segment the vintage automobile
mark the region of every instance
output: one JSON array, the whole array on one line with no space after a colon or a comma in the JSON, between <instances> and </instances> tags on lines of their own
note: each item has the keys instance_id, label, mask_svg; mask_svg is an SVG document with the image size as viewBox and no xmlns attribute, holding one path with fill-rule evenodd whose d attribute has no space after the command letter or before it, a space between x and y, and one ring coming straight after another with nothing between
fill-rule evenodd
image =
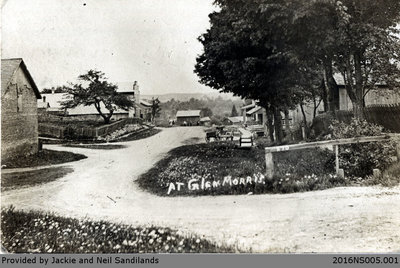
<instances>
[{"instance_id":1,"label":"vintage automobile","mask_svg":"<svg viewBox=\"0 0 400 268\"><path fill-rule=\"evenodd\" d=\"M211 141L211 139L216 140L216 141L220 140L220 139L219 135L218 130L214 129L216 130L210 130L206 131L206 138L205 138L207 143Z\"/></svg>"}]
</instances>

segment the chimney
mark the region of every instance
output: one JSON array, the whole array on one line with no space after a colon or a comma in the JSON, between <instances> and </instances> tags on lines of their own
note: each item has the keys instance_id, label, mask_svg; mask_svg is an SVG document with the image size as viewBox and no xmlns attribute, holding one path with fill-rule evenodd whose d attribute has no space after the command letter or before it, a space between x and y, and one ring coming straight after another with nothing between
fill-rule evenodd
<instances>
[{"instance_id":1,"label":"chimney","mask_svg":"<svg viewBox=\"0 0 400 268\"><path fill-rule=\"evenodd\" d=\"M138 104L140 100L140 95L139 86L137 82L138 81L134 81L133 88L135 99L135 100Z\"/></svg>"},{"instance_id":2,"label":"chimney","mask_svg":"<svg viewBox=\"0 0 400 268\"><path fill-rule=\"evenodd\" d=\"M138 90L139 88L137 81L134 81L133 88L134 91Z\"/></svg>"}]
</instances>

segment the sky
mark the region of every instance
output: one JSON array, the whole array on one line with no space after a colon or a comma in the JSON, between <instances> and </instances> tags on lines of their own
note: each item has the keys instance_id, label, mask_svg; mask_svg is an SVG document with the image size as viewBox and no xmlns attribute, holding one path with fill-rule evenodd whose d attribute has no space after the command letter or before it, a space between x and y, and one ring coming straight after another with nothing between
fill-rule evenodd
<instances>
[{"instance_id":1,"label":"sky","mask_svg":"<svg viewBox=\"0 0 400 268\"><path fill-rule=\"evenodd\" d=\"M196 38L206 31L209 26L208 14L217 8L212 5L213 0L7 0L2 6L2 58L23 58L38 87L41 88L63 85L69 82L77 82L76 77L92 69L103 71L111 82L123 82L138 81L142 94L191 93L207 93L216 91L198 83L198 77L193 72L196 56L202 52L202 46Z\"/></svg>"}]
</instances>

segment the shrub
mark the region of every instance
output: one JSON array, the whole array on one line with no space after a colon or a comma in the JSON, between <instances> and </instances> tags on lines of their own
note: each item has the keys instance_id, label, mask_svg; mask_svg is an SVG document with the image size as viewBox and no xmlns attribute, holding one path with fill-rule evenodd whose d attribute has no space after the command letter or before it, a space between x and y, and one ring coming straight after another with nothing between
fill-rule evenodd
<instances>
[{"instance_id":1,"label":"shrub","mask_svg":"<svg viewBox=\"0 0 400 268\"><path fill-rule=\"evenodd\" d=\"M277 175L294 174L301 176L313 174L320 175L334 173L334 166L335 156L333 152L328 150L318 149L311 148L313 149L306 149L298 151L291 151L275 153L274 157L275 168Z\"/></svg>"},{"instance_id":2,"label":"shrub","mask_svg":"<svg viewBox=\"0 0 400 268\"><path fill-rule=\"evenodd\" d=\"M334 116L331 114L333 113L327 113L319 115L313 119L312 128L313 136L316 138L327 135L330 131L329 127L332 123L334 120Z\"/></svg>"},{"instance_id":3,"label":"shrub","mask_svg":"<svg viewBox=\"0 0 400 268\"><path fill-rule=\"evenodd\" d=\"M32 211L28 212L16 211L11 207L1 211L2 245L11 253L129 253L217 253L231 253L236 252L237 245L229 246L224 243L215 243L193 234L185 234L180 231L164 227L152 226L133 226L102 221L83 220L61 217L56 215Z\"/></svg>"},{"instance_id":4,"label":"shrub","mask_svg":"<svg viewBox=\"0 0 400 268\"><path fill-rule=\"evenodd\" d=\"M365 177L372 174L373 169L377 168L378 169L383 170L390 166L395 161L396 149L395 142L391 141L386 141L384 142L374 142L358 144L343 145L339 146L340 160L340 166L344 169L347 176L354 177ZM348 124L342 122L334 121L330 127L332 138L336 139L360 137L365 136L378 136L383 134L383 127L369 123L363 120L352 119L350 123Z\"/></svg>"}]
</instances>

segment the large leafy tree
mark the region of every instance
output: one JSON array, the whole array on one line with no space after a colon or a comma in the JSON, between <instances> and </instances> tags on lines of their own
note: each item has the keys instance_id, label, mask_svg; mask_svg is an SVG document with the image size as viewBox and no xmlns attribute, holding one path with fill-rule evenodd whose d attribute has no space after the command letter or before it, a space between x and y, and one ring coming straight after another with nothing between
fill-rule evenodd
<instances>
[{"instance_id":1,"label":"large leafy tree","mask_svg":"<svg viewBox=\"0 0 400 268\"><path fill-rule=\"evenodd\" d=\"M293 54L286 50L287 46L284 41L285 31L284 23L287 23L288 17L287 8L283 1L264 1L266 5L260 5L260 1L234 0L226 0L222 1L216 1L221 7L220 11L210 14L211 28L198 39L204 45L204 53L197 58L195 70L199 77L201 83L223 92L231 92L240 97L258 100L260 105L267 110L269 122L274 116L275 126L275 131L278 141L282 141L281 111L294 106L293 92L296 82L294 78L298 73L297 62Z\"/></svg>"},{"instance_id":2,"label":"large leafy tree","mask_svg":"<svg viewBox=\"0 0 400 268\"><path fill-rule=\"evenodd\" d=\"M335 2L339 16L338 30L340 35L337 41L339 46L336 54L335 65L342 75L345 82L346 89L353 105L353 110L356 117L362 117L362 108L364 105L364 99L367 93L372 89L376 88L378 84L386 84L392 87L398 86L400 72L398 67L400 62L400 49L399 40L397 36L398 32L395 27L399 21L400 17L400 1L396 0L382 0L378 1L368 0L344 0Z\"/></svg>"},{"instance_id":3,"label":"large leafy tree","mask_svg":"<svg viewBox=\"0 0 400 268\"><path fill-rule=\"evenodd\" d=\"M65 90L70 96L68 99L62 102L63 108L73 108L80 105L87 106L94 105L100 116L104 119L105 123L109 123L114 111L119 108L127 111L134 106L134 103L126 96L117 92L117 86L108 82L105 74L100 71L94 70L90 70L85 74L78 76L79 83L73 84Z\"/></svg>"}]
</instances>

